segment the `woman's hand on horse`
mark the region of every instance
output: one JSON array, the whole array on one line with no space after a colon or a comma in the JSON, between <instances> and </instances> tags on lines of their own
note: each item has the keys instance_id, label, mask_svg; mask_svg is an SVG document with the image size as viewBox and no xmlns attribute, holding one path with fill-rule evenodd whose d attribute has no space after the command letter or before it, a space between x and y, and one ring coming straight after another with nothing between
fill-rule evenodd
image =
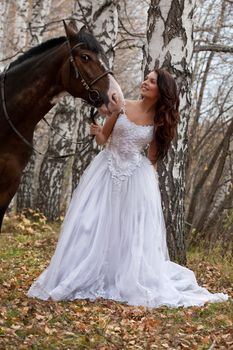
<instances>
[{"instance_id":1,"label":"woman's hand on horse","mask_svg":"<svg viewBox=\"0 0 233 350\"><path fill-rule=\"evenodd\" d=\"M90 134L93 135L98 135L101 131L102 130L101 126L100 126L97 124L91 123L90 126Z\"/></svg>"},{"instance_id":2,"label":"woman's hand on horse","mask_svg":"<svg viewBox=\"0 0 233 350\"><path fill-rule=\"evenodd\" d=\"M120 116L121 110L117 111L115 111L110 114L111 113L107 114L107 118L108 117L118 118L119 114Z\"/></svg>"}]
</instances>

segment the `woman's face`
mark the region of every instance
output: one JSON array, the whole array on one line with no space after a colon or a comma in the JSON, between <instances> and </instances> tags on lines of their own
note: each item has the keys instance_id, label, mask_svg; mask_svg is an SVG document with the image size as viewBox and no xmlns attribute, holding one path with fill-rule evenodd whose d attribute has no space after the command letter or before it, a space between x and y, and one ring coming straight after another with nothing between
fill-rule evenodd
<instances>
[{"instance_id":1,"label":"woman's face","mask_svg":"<svg viewBox=\"0 0 233 350\"><path fill-rule=\"evenodd\" d=\"M147 75L141 85L140 91L142 98L146 98L151 99L156 101L158 99L159 93L159 89L157 83L157 73L156 73L153 71Z\"/></svg>"}]
</instances>

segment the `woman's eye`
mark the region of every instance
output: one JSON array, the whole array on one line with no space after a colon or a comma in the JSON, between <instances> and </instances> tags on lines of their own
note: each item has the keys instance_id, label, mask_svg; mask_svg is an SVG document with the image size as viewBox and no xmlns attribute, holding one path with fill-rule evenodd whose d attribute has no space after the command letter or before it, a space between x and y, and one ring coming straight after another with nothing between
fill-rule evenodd
<instances>
[{"instance_id":1,"label":"woman's eye","mask_svg":"<svg viewBox=\"0 0 233 350\"><path fill-rule=\"evenodd\" d=\"M89 56L85 54L83 54L82 53L81 58L84 62L88 62L89 60Z\"/></svg>"}]
</instances>

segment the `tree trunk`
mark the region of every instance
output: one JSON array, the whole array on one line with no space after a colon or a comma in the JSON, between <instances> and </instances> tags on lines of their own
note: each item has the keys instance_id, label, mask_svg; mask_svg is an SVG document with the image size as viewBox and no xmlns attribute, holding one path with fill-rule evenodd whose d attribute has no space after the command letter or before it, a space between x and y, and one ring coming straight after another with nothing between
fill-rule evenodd
<instances>
[{"instance_id":1,"label":"tree trunk","mask_svg":"<svg viewBox=\"0 0 233 350\"><path fill-rule=\"evenodd\" d=\"M202 104L203 101L204 91L206 87L208 75L211 67L215 52L211 51L208 57L203 74L201 81L201 85L199 91L199 95L197 101L195 113L192 125L192 132L190 136L190 140L189 143L191 143L192 139L196 133L199 121ZM223 21L226 8L226 5L224 1L223 1L221 6L221 10L220 14L218 18L218 23L215 34L214 34L213 38L212 43L215 44L218 42L220 35L222 27L222 23Z\"/></svg>"},{"instance_id":2,"label":"tree trunk","mask_svg":"<svg viewBox=\"0 0 233 350\"><path fill-rule=\"evenodd\" d=\"M204 94L208 83L207 82L208 76L212 68L215 52L211 52L208 56L206 62L205 67L200 77L200 86L198 90L197 103L196 101L195 112L192 123L189 142L189 148L190 158L194 153L199 154L200 150L203 146L202 143L206 136L206 134L201 140L199 132L198 134L199 118L200 118L203 101ZM192 184L193 189L188 209L187 220L189 224L189 233L192 229L196 218L195 211L196 204L199 197L199 193L203 190L203 186L205 182L215 163L211 161L212 168L208 167L208 171L206 171L196 185ZM217 24L212 41L215 43L219 40L221 33L223 22L226 10L226 5L223 1L221 5L221 10L218 16ZM215 153L216 154L215 161L216 161L218 157L218 153L221 149L220 150L218 146ZM190 173L190 168L191 167L187 168L187 173ZM222 115L219 113L219 117ZM212 159L214 160L214 156Z\"/></svg>"},{"instance_id":3,"label":"tree trunk","mask_svg":"<svg viewBox=\"0 0 233 350\"><path fill-rule=\"evenodd\" d=\"M17 195L17 211L21 211L25 208L31 208L35 209L35 199L38 187L38 179L39 171L43 157L37 154L33 153L27 166L24 170L19 189L18 188ZM32 15L28 18L29 26L27 31L28 39L28 46L33 46L37 45L42 41L43 35L44 25L50 12L51 0L45 0L41 1L33 0L31 4L31 8L30 15ZM47 129L46 125L42 123L38 125L34 134L34 147L44 153L46 144L45 140L45 136L47 133ZM41 133L44 137L38 137ZM29 7L28 3L26 7Z\"/></svg>"},{"instance_id":4,"label":"tree trunk","mask_svg":"<svg viewBox=\"0 0 233 350\"><path fill-rule=\"evenodd\" d=\"M187 136L190 106L191 105L190 90L191 80L190 61L193 49L192 34L192 24L193 6L192 1L187 2L174 0L151 0L150 8L148 12L147 35L147 43L144 51L145 73L155 68L165 67L175 77L180 93L180 111L181 121L178 127L178 137L172 144L167 158L158 164L158 169L162 201L167 230L167 241L171 260L175 260L182 264L186 264L185 220L184 215L185 175L185 165L187 156Z\"/></svg>"},{"instance_id":5,"label":"tree trunk","mask_svg":"<svg viewBox=\"0 0 233 350\"><path fill-rule=\"evenodd\" d=\"M73 102L70 98L66 98L57 108L53 121L52 126L56 133L52 133L50 136L49 146L46 155L70 154L75 152L74 158L62 158L55 161L46 157L43 162L40 174L38 197L35 206L40 210L51 220L59 217L61 210L64 214L72 192L71 185L71 169L73 164L73 173L72 184L74 190L83 171L89 163L93 156L99 149L88 136L89 134L89 124L90 108L78 101ZM113 23L115 17L114 14L115 5L111 2L107 3L103 1L97 3L93 1L76 1L74 7L74 12L72 17L78 19L79 30L81 27L80 23L85 23L88 29L94 32L97 38L106 50L105 39L108 43L108 47L111 46L111 33L112 29L108 23ZM77 143L75 150L75 144L72 140L78 142L89 139L89 143ZM65 138L60 137L62 124L62 135ZM104 21L105 17L109 19Z\"/></svg>"},{"instance_id":6,"label":"tree trunk","mask_svg":"<svg viewBox=\"0 0 233 350\"><path fill-rule=\"evenodd\" d=\"M50 157L68 155L74 153L74 145L73 140L74 130L76 127L76 107L74 98L70 96L63 99L56 108L56 111L52 123L52 128L50 131L48 149L42 163L39 179L39 189L37 199L35 205L35 207L45 214L49 220L53 220L60 216L60 211L64 205L64 198L66 198L67 193L67 189L69 186L69 179L71 170L71 166L70 162L73 160L68 157L51 159ZM63 194L63 185L66 184L66 190Z\"/></svg>"},{"instance_id":7,"label":"tree trunk","mask_svg":"<svg viewBox=\"0 0 233 350\"><path fill-rule=\"evenodd\" d=\"M75 7L74 14L76 19L86 25L89 30L93 32L93 33L101 44L109 59L110 69L112 69L114 56L114 52L113 47L115 43L117 34L118 13L117 12L116 2L103 0L97 2L93 0L82 0L75 2ZM81 175L92 159L97 154L101 148L95 142L91 142L85 150L86 151L81 153L82 145L77 145L73 167L73 171L72 186L74 190L77 185ZM90 116L90 108L84 105L83 104L78 114L77 140L83 139L85 137L89 134L89 128L90 120L86 117Z\"/></svg>"},{"instance_id":8,"label":"tree trunk","mask_svg":"<svg viewBox=\"0 0 233 350\"><path fill-rule=\"evenodd\" d=\"M1 17L0 26L0 70L5 66L5 62L1 60L5 59L4 55L6 55L5 50L5 42L6 22L9 5L8 2L9 1L3 0L0 3L0 19Z\"/></svg>"},{"instance_id":9,"label":"tree trunk","mask_svg":"<svg viewBox=\"0 0 233 350\"><path fill-rule=\"evenodd\" d=\"M29 13L29 8L27 0L21 0L14 4L6 1L7 5L5 7L5 16L3 21L3 25L5 21L5 26L9 26L11 29L10 41L7 32L5 35L7 39L4 46L4 40L2 44L5 50L5 55L8 57L13 57L20 53L24 52L27 45L27 25ZM11 202L9 206L8 210L15 210L17 198L17 192ZM3 17L1 17L2 22Z\"/></svg>"},{"instance_id":10,"label":"tree trunk","mask_svg":"<svg viewBox=\"0 0 233 350\"><path fill-rule=\"evenodd\" d=\"M233 134L233 118L224 136L222 143L221 156L220 154L218 165L212 182L210 186L210 188L206 196L206 203L209 203L208 204L202 212L198 220L195 224L195 228L196 228L198 232L202 231L204 227L209 214L212 208L213 201L219 185L219 181L222 175L226 159L229 153L230 141Z\"/></svg>"},{"instance_id":11,"label":"tree trunk","mask_svg":"<svg viewBox=\"0 0 233 350\"><path fill-rule=\"evenodd\" d=\"M27 45L27 26L29 11L28 1L24 0L18 0L16 4L16 15L15 24L14 37L13 42L15 47L20 51L26 47Z\"/></svg>"}]
</instances>

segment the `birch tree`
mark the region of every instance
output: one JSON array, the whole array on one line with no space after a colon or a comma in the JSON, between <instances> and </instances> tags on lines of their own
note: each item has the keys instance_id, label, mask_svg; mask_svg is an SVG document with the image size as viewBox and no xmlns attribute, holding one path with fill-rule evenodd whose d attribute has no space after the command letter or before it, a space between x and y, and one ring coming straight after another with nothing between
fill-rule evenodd
<instances>
[{"instance_id":1,"label":"birch tree","mask_svg":"<svg viewBox=\"0 0 233 350\"><path fill-rule=\"evenodd\" d=\"M61 211L64 212L72 192L72 188L76 187L82 173L92 158L98 152L99 148L89 137L89 144L83 143L77 143L84 139L88 141L90 116L90 108L81 102L70 97L66 97L58 106L52 123L52 128L55 132L51 132L49 139L49 146L41 168L39 180L39 190L36 205L51 221L59 216ZM116 7L113 1L101 1L99 2L83 0L81 1L75 1L72 18L76 19L80 30L83 23L89 31L93 32L106 51L109 50L108 57L112 58L111 49L114 38L115 40L117 24L117 14ZM75 153L74 158L59 158L54 160L46 156L53 155L63 155ZM73 175L71 179L71 168L73 165Z\"/></svg>"},{"instance_id":2,"label":"birch tree","mask_svg":"<svg viewBox=\"0 0 233 350\"><path fill-rule=\"evenodd\" d=\"M193 48L192 37L192 24L193 6L192 1L162 0L151 0L148 13L147 32L147 42L145 46L145 56L144 58L145 74L154 69L163 67L169 70L176 80L180 93L180 111L181 121L178 127L178 136L173 142L168 155L166 159L158 164L158 169L163 208L164 212L167 230L167 240L170 256L172 260L176 260L182 264L186 264L186 255L184 209L185 183L185 168L187 149L187 134L189 118L190 104L190 89L191 77L190 62Z\"/></svg>"},{"instance_id":3,"label":"birch tree","mask_svg":"<svg viewBox=\"0 0 233 350\"><path fill-rule=\"evenodd\" d=\"M2 1L0 4L1 18L0 33L1 39L0 48L1 46L0 55L0 68L10 63L12 59L20 53L24 52L27 45L27 23L29 12L29 7L26 0L21 0L14 4L8 1ZM14 209L17 196L17 193L12 200L10 204L9 209ZM11 34L9 37L8 33L7 28L10 22Z\"/></svg>"},{"instance_id":4,"label":"birch tree","mask_svg":"<svg viewBox=\"0 0 233 350\"><path fill-rule=\"evenodd\" d=\"M56 108L51 125L48 147L41 167L39 179L39 189L35 207L45 214L51 221L59 217L67 195L71 170L72 159L66 156L74 153L75 146L73 142L74 130L76 127L76 110L75 99L70 96L63 99ZM63 184L65 187L65 191L63 194Z\"/></svg>"},{"instance_id":5,"label":"birch tree","mask_svg":"<svg viewBox=\"0 0 233 350\"><path fill-rule=\"evenodd\" d=\"M5 39L5 34L4 36L6 29L6 22L9 6L9 5L8 1L4 0L2 0L0 3L0 19L1 17L0 26L0 72L2 67L4 67L4 63L3 58L4 60Z\"/></svg>"},{"instance_id":6,"label":"birch tree","mask_svg":"<svg viewBox=\"0 0 233 350\"><path fill-rule=\"evenodd\" d=\"M27 46L27 25L29 13L29 7L26 0L19 0L21 1L17 2L15 16L16 14L13 42L14 47L16 51L20 52L23 50L24 52ZM21 189L21 184L13 200L13 203L15 200L17 204L18 193L19 193ZM23 177L22 180L23 182Z\"/></svg>"},{"instance_id":7,"label":"birch tree","mask_svg":"<svg viewBox=\"0 0 233 350\"><path fill-rule=\"evenodd\" d=\"M110 69L113 67L114 52L113 47L116 41L118 24L118 15L116 1L112 1L102 0L97 2L93 0L76 0L74 11L75 18L89 29L96 37L102 46L108 57ZM94 155L96 155L101 148L95 143L90 143L83 153L82 151L83 145L77 145L73 166L72 189L76 187L80 177ZM82 105L78 114L77 140L81 140L88 136L90 119L88 122L88 116L90 116L90 108Z\"/></svg>"},{"instance_id":8,"label":"birch tree","mask_svg":"<svg viewBox=\"0 0 233 350\"><path fill-rule=\"evenodd\" d=\"M38 177L40 165L43 158L39 154L33 153L29 162L27 166L24 170L22 178L19 189L17 193L17 211L20 211L25 208L34 208L34 201L38 187ZM27 29L26 33L28 36L27 45L30 47L38 45L42 41L43 35L44 25L50 12L51 0L45 0L41 1L33 0L31 4L30 15L27 19ZM44 124L39 124L36 129L34 137L34 147L39 150L43 152L45 150L46 142L47 129ZM40 134L44 136L41 137L36 137ZM41 128L45 132L41 133ZM28 9L30 4L27 4ZM19 28L17 29L20 32Z\"/></svg>"},{"instance_id":9,"label":"birch tree","mask_svg":"<svg viewBox=\"0 0 233 350\"><path fill-rule=\"evenodd\" d=\"M193 60L194 66L194 76L193 81L194 101L191 116L189 144L189 160L187 168L187 196L186 200L189 244L195 245L204 244L208 249L218 244L224 245L224 252L227 246L232 249L226 241L231 242L230 230L225 230L226 220L230 221L230 211L233 203L229 204L232 197L232 174L233 170L232 163L232 107L233 87L232 74L233 74L231 49L232 35L232 20L233 10L231 4L227 1L199 0L195 12L195 22L194 39L195 47Z\"/></svg>"}]
</instances>

